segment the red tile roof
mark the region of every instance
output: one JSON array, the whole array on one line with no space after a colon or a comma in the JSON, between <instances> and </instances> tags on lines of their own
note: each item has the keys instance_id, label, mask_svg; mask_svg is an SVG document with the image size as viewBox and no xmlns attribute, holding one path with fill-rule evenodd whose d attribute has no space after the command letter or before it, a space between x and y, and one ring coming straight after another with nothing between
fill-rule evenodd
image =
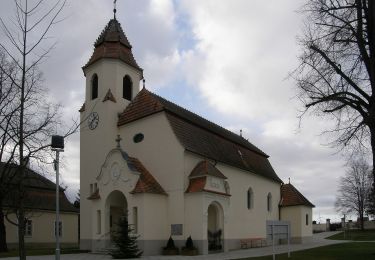
<instances>
[{"instance_id":1,"label":"red tile roof","mask_svg":"<svg viewBox=\"0 0 375 260\"><path fill-rule=\"evenodd\" d=\"M188 188L187 187L186 193L197 192L201 192L203 191L206 184L206 176L202 177L196 178L190 180Z\"/></svg>"},{"instance_id":2,"label":"red tile roof","mask_svg":"<svg viewBox=\"0 0 375 260\"><path fill-rule=\"evenodd\" d=\"M190 175L189 176L190 178L194 177L198 177L208 175L224 179L227 179L227 177L222 173L213 165L208 161L206 160L202 160L204 161L199 162L192 171Z\"/></svg>"},{"instance_id":3,"label":"red tile roof","mask_svg":"<svg viewBox=\"0 0 375 260\"><path fill-rule=\"evenodd\" d=\"M290 184L283 184L281 187L281 197L280 206L285 207L290 206L305 205L303 206L315 207L312 203L299 192L293 185L289 183Z\"/></svg>"},{"instance_id":4,"label":"red tile roof","mask_svg":"<svg viewBox=\"0 0 375 260\"><path fill-rule=\"evenodd\" d=\"M125 34L122 29L120 23L115 19L111 19L98 38L94 45L95 47L94 51L91 57L87 63L83 68L84 69L99 60L103 58L107 58L118 59L138 70L142 73L142 68L139 67L131 51L132 47L129 42Z\"/></svg>"},{"instance_id":5,"label":"red tile roof","mask_svg":"<svg viewBox=\"0 0 375 260\"><path fill-rule=\"evenodd\" d=\"M190 179L188 189L184 192L189 193L204 192L213 193L226 196L231 196L230 194L216 191L205 189L207 176L203 176L205 177L201 177Z\"/></svg>"},{"instance_id":6,"label":"red tile roof","mask_svg":"<svg viewBox=\"0 0 375 260\"><path fill-rule=\"evenodd\" d=\"M131 191L132 194L141 193L149 193L167 195L165 191L162 187L148 170L144 167L140 161L136 158L129 157L129 159L131 163L140 174L140 176L133 191Z\"/></svg>"},{"instance_id":7,"label":"red tile roof","mask_svg":"<svg viewBox=\"0 0 375 260\"><path fill-rule=\"evenodd\" d=\"M262 176L273 180L277 182L282 183L281 179L276 174L268 160L268 155L242 137L233 133L183 108L152 93L143 88L138 94L119 116L118 127L150 115L164 111L175 135L185 149L206 158L221 162Z\"/></svg>"}]
</instances>

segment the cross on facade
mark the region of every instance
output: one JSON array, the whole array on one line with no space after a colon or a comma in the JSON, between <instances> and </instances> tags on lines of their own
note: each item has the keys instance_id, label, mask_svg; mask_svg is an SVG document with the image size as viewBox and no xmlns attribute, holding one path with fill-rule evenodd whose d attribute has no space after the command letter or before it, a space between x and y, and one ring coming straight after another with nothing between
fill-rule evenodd
<instances>
[{"instance_id":1,"label":"cross on facade","mask_svg":"<svg viewBox=\"0 0 375 260\"><path fill-rule=\"evenodd\" d=\"M117 134L117 138L115 140L117 143L117 148L120 148L120 143L122 139L119 134L118 136Z\"/></svg>"}]
</instances>

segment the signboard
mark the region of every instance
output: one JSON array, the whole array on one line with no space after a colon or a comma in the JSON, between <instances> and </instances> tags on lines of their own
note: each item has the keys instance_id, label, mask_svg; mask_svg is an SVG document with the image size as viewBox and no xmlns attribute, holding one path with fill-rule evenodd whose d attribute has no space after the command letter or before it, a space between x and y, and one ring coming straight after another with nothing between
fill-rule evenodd
<instances>
[{"instance_id":1,"label":"signboard","mask_svg":"<svg viewBox=\"0 0 375 260\"><path fill-rule=\"evenodd\" d=\"M288 247L288 258L290 258L290 221L267 221L266 226L267 224L267 241L272 243L273 251L273 260L275 260L276 253L275 250L275 243L281 239L287 241Z\"/></svg>"},{"instance_id":2,"label":"signboard","mask_svg":"<svg viewBox=\"0 0 375 260\"><path fill-rule=\"evenodd\" d=\"M172 224L171 227L171 235L177 236L178 235L183 235L183 224Z\"/></svg>"}]
</instances>

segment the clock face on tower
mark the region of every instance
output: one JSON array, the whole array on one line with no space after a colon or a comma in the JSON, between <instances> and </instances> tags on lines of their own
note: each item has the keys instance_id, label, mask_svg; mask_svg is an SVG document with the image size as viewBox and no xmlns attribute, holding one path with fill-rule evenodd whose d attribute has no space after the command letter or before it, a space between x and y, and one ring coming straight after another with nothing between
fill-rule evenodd
<instances>
[{"instance_id":1,"label":"clock face on tower","mask_svg":"<svg viewBox=\"0 0 375 260\"><path fill-rule=\"evenodd\" d=\"M88 120L88 125L91 130L94 130L97 126L99 122L99 116L97 112L93 112L89 115Z\"/></svg>"}]
</instances>

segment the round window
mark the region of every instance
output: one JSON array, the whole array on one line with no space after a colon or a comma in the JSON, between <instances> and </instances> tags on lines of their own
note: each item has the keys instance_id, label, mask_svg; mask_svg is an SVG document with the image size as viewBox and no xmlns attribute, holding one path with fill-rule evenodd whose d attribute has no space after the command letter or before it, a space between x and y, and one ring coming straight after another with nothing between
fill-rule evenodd
<instances>
[{"instance_id":1,"label":"round window","mask_svg":"<svg viewBox=\"0 0 375 260\"><path fill-rule=\"evenodd\" d=\"M133 138L133 141L136 143L138 143L142 141L143 141L144 137L145 136L141 133L136 134Z\"/></svg>"}]
</instances>

